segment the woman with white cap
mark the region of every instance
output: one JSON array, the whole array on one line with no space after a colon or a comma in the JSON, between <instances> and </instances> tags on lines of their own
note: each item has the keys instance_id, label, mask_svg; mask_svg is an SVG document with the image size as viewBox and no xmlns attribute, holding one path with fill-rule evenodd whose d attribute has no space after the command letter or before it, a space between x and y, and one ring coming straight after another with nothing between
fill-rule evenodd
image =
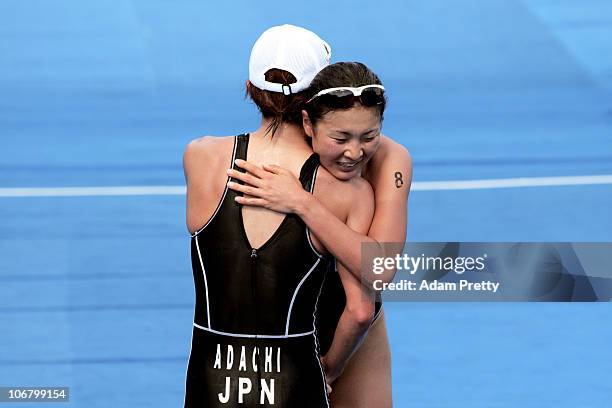
<instances>
[{"instance_id":1,"label":"woman with white cap","mask_svg":"<svg viewBox=\"0 0 612 408\"><path fill-rule=\"evenodd\" d=\"M241 194L229 189L227 170L238 158L258 165L272 162L287 169L305 191L312 193L338 218L344 220L350 228L362 234L368 232L374 209L373 193L368 183L359 178L351 182L342 182L320 166L318 158L305 138L301 124L301 108L305 101L304 91L319 70L329 64L330 46L313 33L298 27L286 25L267 30L258 40L252 50L247 92L262 113L261 127L249 134L225 137L205 137L192 141L185 151L184 166L187 185L187 225L192 234L191 248L196 298L193 334L186 380L185 407L257 406L298 407L329 407L326 383L339 374L353 351L362 340L373 317L373 294L340 264L338 269L346 297L346 306L338 322L333 341L322 365L314 323L317 306L323 283L333 261L320 241L312 235L304 222L294 214L285 215L268 209L239 206L236 201ZM363 203L359 208L351 205L357 198Z\"/></svg>"}]
</instances>

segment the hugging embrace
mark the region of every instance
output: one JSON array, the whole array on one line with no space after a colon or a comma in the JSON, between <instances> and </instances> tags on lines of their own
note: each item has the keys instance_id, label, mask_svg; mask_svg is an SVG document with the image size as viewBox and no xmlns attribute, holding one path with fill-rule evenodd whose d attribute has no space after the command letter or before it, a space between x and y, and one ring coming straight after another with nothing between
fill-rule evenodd
<instances>
[{"instance_id":1,"label":"hugging embrace","mask_svg":"<svg viewBox=\"0 0 612 408\"><path fill-rule=\"evenodd\" d=\"M257 130L235 136L205 136L189 142L184 155L184 168L187 185L187 226L191 235L191 252L196 298L192 338L185 388L184 407L348 407L391 408L391 358L382 303L371 283L375 280L391 281L394 274L378 275L361 268L361 247L365 244L380 248L381 256L390 256L382 242L405 242L408 198L412 175L412 163L408 150L380 132L387 100L384 86L373 71L359 62L338 62L330 65L331 47L313 32L296 26L285 25L268 28L255 43L251 52L246 93L261 112L261 124Z\"/></svg>"}]
</instances>

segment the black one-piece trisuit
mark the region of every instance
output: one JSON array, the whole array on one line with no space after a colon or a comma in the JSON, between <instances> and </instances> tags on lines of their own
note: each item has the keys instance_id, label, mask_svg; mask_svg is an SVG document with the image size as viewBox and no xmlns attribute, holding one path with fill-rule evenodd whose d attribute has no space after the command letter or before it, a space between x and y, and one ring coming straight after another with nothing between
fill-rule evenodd
<instances>
[{"instance_id":1,"label":"black one-piece trisuit","mask_svg":"<svg viewBox=\"0 0 612 408\"><path fill-rule=\"evenodd\" d=\"M196 295L193 335L187 373L184 405L189 408L216 407L257 407L316 408L329 406L314 321L321 288L332 259L319 254L312 244L308 229L300 218L292 214L287 215L272 236L258 249L251 248L245 231L240 207L235 201L237 193L226 188L221 200L211 219L191 237L191 253ZM319 163L317 154L313 154L302 166L300 180L304 189L312 193ZM249 135L240 135L235 138L232 164L236 158L246 159Z\"/></svg>"}]
</instances>

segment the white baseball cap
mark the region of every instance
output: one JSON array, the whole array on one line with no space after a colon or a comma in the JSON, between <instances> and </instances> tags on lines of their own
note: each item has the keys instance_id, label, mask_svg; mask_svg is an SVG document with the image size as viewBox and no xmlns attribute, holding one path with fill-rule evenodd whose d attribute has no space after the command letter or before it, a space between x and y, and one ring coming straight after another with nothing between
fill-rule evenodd
<instances>
[{"instance_id":1,"label":"white baseball cap","mask_svg":"<svg viewBox=\"0 0 612 408\"><path fill-rule=\"evenodd\" d=\"M315 33L297 26L287 24L268 28L256 41L251 52L249 64L249 80L256 87L260 89L275 92L281 92L287 95L299 92L307 88L318 72L330 63L331 55L331 47ZM295 76L297 82L288 85L266 81L265 74L271 69L278 69L287 71Z\"/></svg>"}]
</instances>

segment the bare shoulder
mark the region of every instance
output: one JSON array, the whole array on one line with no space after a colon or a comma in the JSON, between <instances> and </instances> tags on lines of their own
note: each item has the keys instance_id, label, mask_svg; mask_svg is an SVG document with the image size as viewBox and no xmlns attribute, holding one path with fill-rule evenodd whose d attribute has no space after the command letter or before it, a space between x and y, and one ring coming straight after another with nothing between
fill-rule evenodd
<instances>
[{"instance_id":1,"label":"bare shoulder","mask_svg":"<svg viewBox=\"0 0 612 408\"><path fill-rule=\"evenodd\" d=\"M381 153L381 155L386 161L390 161L396 165L402 165L403 168L407 166L412 167L412 159L411 155L409 151L406 147L392 139L392 138L386 135L381 135L381 141L379 149L376 154Z\"/></svg>"},{"instance_id":2,"label":"bare shoulder","mask_svg":"<svg viewBox=\"0 0 612 408\"><path fill-rule=\"evenodd\" d=\"M350 180L349 184L351 184L351 193L354 198L365 197L373 195L373 190L369 182L364 179L365 178L360 177L356 177Z\"/></svg>"},{"instance_id":3,"label":"bare shoulder","mask_svg":"<svg viewBox=\"0 0 612 408\"><path fill-rule=\"evenodd\" d=\"M233 148L235 136L225 136L221 137L209 136L204 136L192 140L186 146L183 157L183 164L186 175L193 169L201 169L203 166L208 168L215 167L220 164L219 160L227 160L227 155Z\"/></svg>"},{"instance_id":4,"label":"bare shoulder","mask_svg":"<svg viewBox=\"0 0 612 408\"><path fill-rule=\"evenodd\" d=\"M191 140L187 145L184 152L184 159L189 162L194 161L199 161L202 159L209 159L214 157L218 157L218 155L233 147L234 141L234 136L224 136L220 137L210 136L204 136Z\"/></svg>"},{"instance_id":5,"label":"bare shoulder","mask_svg":"<svg viewBox=\"0 0 612 408\"><path fill-rule=\"evenodd\" d=\"M223 194L227 180L226 170L231 166L231 160L235 137L219 137L205 136L193 140L186 146L183 159L184 173L187 186L187 226L190 233L199 230L213 214Z\"/></svg>"},{"instance_id":6,"label":"bare shoulder","mask_svg":"<svg viewBox=\"0 0 612 408\"><path fill-rule=\"evenodd\" d=\"M336 179L331 173L320 165L317 175L314 194L320 200L341 220L346 221L346 218L355 204L365 202L369 203L373 196L373 190L369 183L361 177L356 177L350 180L346 181Z\"/></svg>"}]
</instances>

